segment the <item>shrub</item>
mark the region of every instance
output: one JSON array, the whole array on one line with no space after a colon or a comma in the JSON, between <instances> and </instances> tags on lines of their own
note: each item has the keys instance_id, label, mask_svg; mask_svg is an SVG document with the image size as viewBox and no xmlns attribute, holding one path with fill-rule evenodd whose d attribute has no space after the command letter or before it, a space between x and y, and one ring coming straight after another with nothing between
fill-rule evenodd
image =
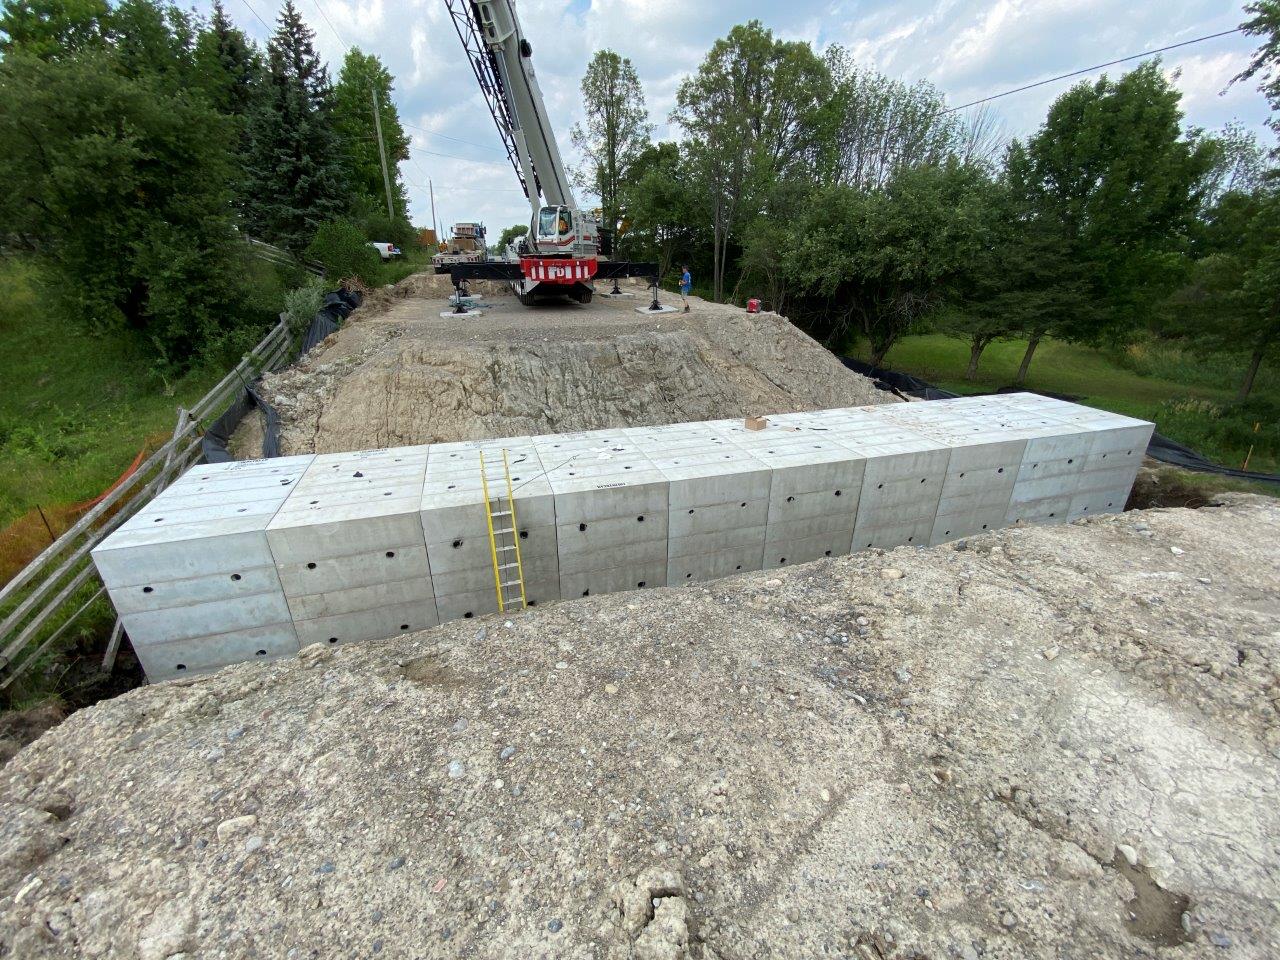
<instances>
[{"instance_id":1,"label":"shrub","mask_svg":"<svg viewBox=\"0 0 1280 960\"><path fill-rule=\"evenodd\" d=\"M301 286L289 291L284 297L284 312L291 332L296 335L305 331L321 307L329 285L324 278L313 277Z\"/></svg>"},{"instance_id":2,"label":"shrub","mask_svg":"<svg viewBox=\"0 0 1280 960\"><path fill-rule=\"evenodd\" d=\"M330 284L351 278L355 278L370 287L378 282L381 259L376 250L368 245L363 233L355 224L343 219L322 223L304 256L323 264Z\"/></svg>"}]
</instances>

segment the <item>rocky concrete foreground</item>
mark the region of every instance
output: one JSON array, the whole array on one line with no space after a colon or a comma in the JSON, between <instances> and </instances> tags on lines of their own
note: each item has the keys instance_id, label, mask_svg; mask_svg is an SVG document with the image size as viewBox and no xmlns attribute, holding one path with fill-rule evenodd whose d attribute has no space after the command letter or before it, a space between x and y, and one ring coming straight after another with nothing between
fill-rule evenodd
<instances>
[{"instance_id":1,"label":"rocky concrete foreground","mask_svg":"<svg viewBox=\"0 0 1280 960\"><path fill-rule=\"evenodd\" d=\"M1064 527L1016 529L937 550L866 554L702 586L591 598L511 618L464 622L384 643L335 650L310 647L295 663L238 667L187 685L144 688L74 715L0 770L0 957L767 958L1259 958L1280 956L1280 723L1280 505L1244 496L1214 508L1133 513Z\"/></svg>"}]
</instances>

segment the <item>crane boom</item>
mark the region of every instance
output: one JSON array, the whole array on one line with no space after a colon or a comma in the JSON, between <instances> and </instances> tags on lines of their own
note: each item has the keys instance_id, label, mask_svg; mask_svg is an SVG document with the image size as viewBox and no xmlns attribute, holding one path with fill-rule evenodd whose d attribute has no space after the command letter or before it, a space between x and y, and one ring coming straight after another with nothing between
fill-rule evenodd
<instances>
[{"instance_id":1,"label":"crane boom","mask_svg":"<svg viewBox=\"0 0 1280 960\"><path fill-rule=\"evenodd\" d=\"M456 283L469 278L510 278L524 301L531 301L536 293L564 293L584 303L591 301L594 279L600 271L598 256L600 229L597 218L578 208L532 64L532 44L522 31L514 0L444 0L507 154L532 210L527 254L522 246L518 277L513 264L460 265L451 269ZM654 276L656 265L613 263L607 272L610 278L625 276Z\"/></svg>"}]
</instances>

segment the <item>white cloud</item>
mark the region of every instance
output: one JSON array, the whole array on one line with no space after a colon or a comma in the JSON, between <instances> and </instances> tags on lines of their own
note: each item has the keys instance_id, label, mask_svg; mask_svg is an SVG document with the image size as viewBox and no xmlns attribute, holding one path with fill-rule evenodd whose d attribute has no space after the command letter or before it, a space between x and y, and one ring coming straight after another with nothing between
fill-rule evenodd
<instances>
[{"instance_id":1,"label":"white cloud","mask_svg":"<svg viewBox=\"0 0 1280 960\"><path fill-rule=\"evenodd\" d=\"M908 82L924 78L936 83L953 103L960 103L1121 56L1233 27L1244 19L1241 0L1163 0L1158 4L1118 0L793 0L784 4L769 0L518 0L519 15L533 46L538 75L565 159L572 163L569 130L584 115L578 86L592 52L608 47L632 59L641 78L658 137L673 136L667 121L681 80L694 70L712 43L735 24L756 18L787 39L806 39L820 47L839 41L867 64ZM427 178L435 183L438 214L449 220L482 219L496 228L527 219L527 206L475 84L442 0L294 0L317 34L317 45L336 73L347 43L379 55L397 80L395 101L414 138L413 160L404 166L413 217L423 224L430 219ZM1253 39L1236 35L1174 52L1164 58L1167 69L1182 68L1178 81L1189 123L1213 129L1234 118L1261 129L1267 106L1252 87L1237 84L1225 97L1218 94L1255 46ZM993 107L1013 136L1033 132L1051 102L1069 86L1065 81L994 102ZM226 0L229 13L260 42L268 33L243 0ZM275 21L279 0L248 0L266 21Z\"/></svg>"}]
</instances>

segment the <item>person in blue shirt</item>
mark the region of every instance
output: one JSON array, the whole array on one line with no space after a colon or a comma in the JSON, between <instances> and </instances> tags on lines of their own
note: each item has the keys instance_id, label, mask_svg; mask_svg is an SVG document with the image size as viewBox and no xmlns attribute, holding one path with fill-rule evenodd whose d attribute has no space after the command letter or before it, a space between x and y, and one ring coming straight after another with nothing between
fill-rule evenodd
<instances>
[{"instance_id":1,"label":"person in blue shirt","mask_svg":"<svg viewBox=\"0 0 1280 960\"><path fill-rule=\"evenodd\" d=\"M692 280L690 271L688 265L682 266L682 275L680 281L680 290L684 306L684 312L690 312L690 307L687 299L690 293L692 285Z\"/></svg>"}]
</instances>

